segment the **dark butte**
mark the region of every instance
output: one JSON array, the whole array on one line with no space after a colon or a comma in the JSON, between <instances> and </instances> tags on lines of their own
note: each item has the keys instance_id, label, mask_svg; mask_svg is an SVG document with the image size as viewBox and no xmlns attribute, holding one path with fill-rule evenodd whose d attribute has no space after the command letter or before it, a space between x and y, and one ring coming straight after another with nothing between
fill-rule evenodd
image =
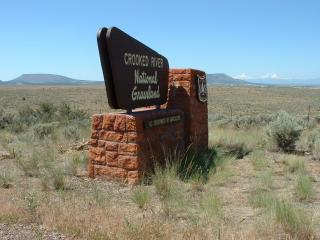
<instances>
[{"instance_id":1,"label":"dark butte","mask_svg":"<svg viewBox=\"0 0 320 240\"><path fill-rule=\"evenodd\" d=\"M110 28L102 28L98 33L97 39L100 57L107 93L108 101L110 106L115 109L125 109L129 110L141 107L164 104L167 100L169 66L168 61L165 57L133 38L116 27Z\"/></svg>"}]
</instances>

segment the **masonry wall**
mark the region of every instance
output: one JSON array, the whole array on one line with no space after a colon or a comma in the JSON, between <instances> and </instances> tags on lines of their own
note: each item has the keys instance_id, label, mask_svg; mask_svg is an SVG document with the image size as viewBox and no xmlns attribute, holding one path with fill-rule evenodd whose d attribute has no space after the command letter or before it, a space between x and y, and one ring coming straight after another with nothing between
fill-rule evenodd
<instances>
[{"instance_id":1,"label":"masonry wall","mask_svg":"<svg viewBox=\"0 0 320 240\"><path fill-rule=\"evenodd\" d=\"M184 115L183 111L175 109L158 109L150 110L151 109L128 114L124 113L115 113L97 114L92 117L92 130L91 139L89 145L89 164L88 169L90 177L102 176L130 183L136 183L145 172L149 171L154 162L163 162L166 156L176 149L184 149ZM181 120L170 124L146 128L144 127L144 123L150 120L155 119L167 118L171 116L180 116Z\"/></svg>"},{"instance_id":2,"label":"masonry wall","mask_svg":"<svg viewBox=\"0 0 320 240\"><path fill-rule=\"evenodd\" d=\"M197 84L196 80L198 75L202 76L205 75L205 72L197 70L191 69L170 69L169 76L169 84L168 101L164 108L171 109L179 109L184 112L185 122L185 145L187 146L191 145L195 150L199 151L203 151L207 150L208 146L208 113L207 102L204 103L199 101L197 97Z\"/></svg>"}]
</instances>

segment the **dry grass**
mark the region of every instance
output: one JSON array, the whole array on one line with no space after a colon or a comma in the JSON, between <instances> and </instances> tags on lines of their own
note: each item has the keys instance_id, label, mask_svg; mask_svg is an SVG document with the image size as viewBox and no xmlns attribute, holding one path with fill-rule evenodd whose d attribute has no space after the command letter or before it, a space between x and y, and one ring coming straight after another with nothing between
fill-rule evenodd
<instances>
[{"instance_id":1,"label":"dry grass","mask_svg":"<svg viewBox=\"0 0 320 240\"><path fill-rule=\"evenodd\" d=\"M67 128L65 123L58 122L49 134L45 128L35 130L32 125L20 132L15 132L9 129L0 130L0 144L15 156L15 160L9 159L0 161L0 173L8 170L13 173L10 178L5 175L5 181L14 185L10 188L0 188L0 223L41 224L47 228L56 230L77 239L253 239L309 239L320 237L320 214L314 209L319 200L319 181L308 179L310 168L313 176L320 176L320 163L307 156L299 156L267 152L264 127L234 128L233 122L220 127L210 122L210 145L219 149L214 168L210 169L207 181L196 175L182 181L176 166L156 170L151 185L141 185L132 187L117 183L89 179L84 175L87 159L86 152L72 151L69 145L88 138L89 133L88 128L75 121ZM279 88L214 87L209 89L209 114L229 116L229 105L233 108L234 118L243 115L271 114L281 109L300 117L305 115L306 106L311 103L312 117L315 113L315 102L319 100L320 90ZM62 102L68 102L72 107L83 109L90 114L109 111L107 107L104 86L83 86L79 87L34 87L0 88L0 100L6 110L14 113L27 105L37 109L39 102L46 101L53 102L57 107ZM307 129L304 133L306 136L303 144L306 149L308 135L311 130Z\"/></svg>"}]
</instances>

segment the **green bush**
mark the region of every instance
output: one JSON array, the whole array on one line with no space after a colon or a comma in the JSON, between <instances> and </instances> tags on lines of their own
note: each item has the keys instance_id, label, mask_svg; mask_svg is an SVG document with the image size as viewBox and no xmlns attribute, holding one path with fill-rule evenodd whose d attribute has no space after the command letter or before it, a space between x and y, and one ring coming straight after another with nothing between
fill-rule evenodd
<instances>
[{"instance_id":1,"label":"green bush","mask_svg":"<svg viewBox=\"0 0 320 240\"><path fill-rule=\"evenodd\" d=\"M14 115L10 113L5 112L3 109L0 109L0 129L3 129L7 127L12 124L14 119Z\"/></svg>"},{"instance_id":2,"label":"green bush","mask_svg":"<svg viewBox=\"0 0 320 240\"><path fill-rule=\"evenodd\" d=\"M54 119L56 111L57 110L53 103L47 102L42 102L43 103L40 103L38 111L37 109L37 114L39 118L43 122L47 123L48 122L52 122Z\"/></svg>"},{"instance_id":3,"label":"green bush","mask_svg":"<svg viewBox=\"0 0 320 240\"><path fill-rule=\"evenodd\" d=\"M70 119L70 116L72 112L72 110L69 104L64 102L62 102L58 107L58 114L60 119L65 121Z\"/></svg>"},{"instance_id":4,"label":"green bush","mask_svg":"<svg viewBox=\"0 0 320 240\"><path fill-rule=\"evenodd\" d=\"M73 125L69 125L65 127L63 133L66 138L69 139L79 140L80 138L79 128L77 126Z\"/></svg>"},{"instance_id":5,"label":"green bush","mask_svg":"<svg viewBox=\"0 0 320 240\"><path fill-rule=\"evenodd\" d=\"M23 171L26 176L31 177L37 177L41 174L40 173L41 164L43 160L43 156L41 152L35 149L32 149L32 153L30 157L26 157L20 154L17 154L16 159L16 163L21 170Z\"/></svg>"},{"instance_id":6,"label":"green bush","mask_svg":"<svg viewBox=\"0 0 320 240\"><path fill-rule=\"evenodd\" d=\"M274 118L274 116L272 115L256 115L254 116L243 116L237 117L234 121L234 126L237 128L248 128L253 127L264 126L271 122Z\"/></svg>"},{"instance_id":7,"label":"green bush","mask_svg":"<svg viewBox=\"0 0 320 240\"><path fill-rule=\"evenodd\" d=\"M291 152L295 150L295 144L297 140L298 140L301 134L302 130L301 126L297 123L297 121L287 113L284 111L280 111L282 112L279 112L275 120L270 123L267 128L267 134L270 139L271 140L277 144L277 147L285 152Z\"/></svg>"},{"instance_id":8,"label":"green bush","mask_svg":"<svg viewBox=\"0 0 320 240\"><path fill-rule=\"evenodd\" d=\"M63 122L67 121L72 121L79 122L85 120L89 120L89 116L87 112L83 110L77 109L79 108L73 109L72 109L70 105L67 103L62 102L58 107L57 110L59 118L59 120Z\"/></svg>"},{"instance_id":9,"label":"green bush","mask_svg":"<svg viewBox=\"0 0 320 240\"><path fill-rule=\"evenodd\" d=\"M33 128L34 135L40 139L44 139L43 138L48 136L52 134L53 133L55 128L55 124L51 123L42 123L35 125Z\"/></svg>"},{"instance_id":10,"label":"green bush","mask_svg":"<svg viewBox=\"0 0 320 240\"><path fill-rule=\"evenodd\" d=\"M18 114L19 121L24 124L28 126L35 124L37 121L38 123L37 112L34 110L29 106L22 107L24 108L19 109Z\"/></svg>"},{"instance_id":11,"label":"green bush","mask_svg":"<svg viewBox=\"0 0 320 240\"><path fill-rule=\"evenodd\" d=\"M15 117L12 122L8 127L9 131L13 132L14 133L20 133L25 131L26 130L26 126L21 122L19 118Z\"/></svg>"}]
</instances>

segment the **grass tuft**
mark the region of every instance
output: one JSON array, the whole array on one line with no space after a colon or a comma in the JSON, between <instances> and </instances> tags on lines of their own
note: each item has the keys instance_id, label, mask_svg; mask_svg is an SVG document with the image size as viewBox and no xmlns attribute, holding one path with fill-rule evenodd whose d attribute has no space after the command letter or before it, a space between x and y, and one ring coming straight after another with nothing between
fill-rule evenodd
<instances>
[{"instance_id":1,"label":"grass tuft","mask_svg":"<svg viewBox=\"0 0 320 240\"><path fill-rule=\"evenodd\" d=\"M299 174L301 175L298 175L295 191L300 201L308 201L313 197L315 193L314 194L313 184L310 177L309 176L304 174Z\"/></svg>"},{"instance_id":2,"label":"grass tuft","mask_svg":"<svg viewBox=\"0 0 320 240\"><path fill-rule=\"evenodd\" d=\"M210 192L203 194L203 195L200 200L200 208L204 211L207 216L212 217L218 216L221 215L222 211L222 201L220 197L215 193Z\"/></svg>"},{"instance_id":3,"label":"grass tuft","mask_svg":"<svg viewBox=\"0 0 320 240\"><path fill-rule=\"evenodd\" d=\"M4 188L8 188L12 187L12 183L13 179L12 175L7 171L6 170L2 170L0 173L0 186Z\"/></svg>"},{"instance_id":4,"label":"grass tuft","mask_svg":"<svg viewBox=\"0 0 320 240\"><path fill-rule=\"evenodd\" d=\"M259 151L254 151L250 156L250 160L255 170L262 170L268 167L268 161L265 155L264 151L258 150Z\"/></svg>"},{"instance_id":5,"label":"grass tuft","mask_svg":"<svg viewBox=\"0 0 320 240\"><path fill-rule=\"evenodd\" d=\"M146 187L142 186L138 186L133 189L133 190L131 198L134 203L141 209L145 209L146 207L150 202L151 198L151 194L149 190Z\"/></svg>"},{"instance_id":6,"label":"grass tuft","mask_svg":"<svg viewBox=\"0 0 320 240\"><path fill-rule=\"evenodd\" d=\"M258 188L250 194L250 203L255 207L259 208L263 208L272 209L275 203L275 199L271 192L263 188Z\"/></svg>"},{"instance_id":7,"label":"grass tuft","mask_svg":"<svg viewBox=\"0 0 320 240\"><path fill-rule=\"evenodd\" d=\"M289 157L291 158L287 159L283 162L287 167L287 171L290 173L304 173L306 172L305 161L303 159L296 157Z\"/></svg>"},{"instance_id":8,"label":"grass tuft","mask_svg":"<svg viewBox=\"0 0 320 240\"><path fill-rule=\"evenodd\" d=\"M298 239L314 239L314 232L312 223L312 219L302 210L297 208L292 204L285 201L277 200L275 206L274 211L276 222L280 223L286 233L290 234L291 237Z\"/></svg>"}]
</instances>

